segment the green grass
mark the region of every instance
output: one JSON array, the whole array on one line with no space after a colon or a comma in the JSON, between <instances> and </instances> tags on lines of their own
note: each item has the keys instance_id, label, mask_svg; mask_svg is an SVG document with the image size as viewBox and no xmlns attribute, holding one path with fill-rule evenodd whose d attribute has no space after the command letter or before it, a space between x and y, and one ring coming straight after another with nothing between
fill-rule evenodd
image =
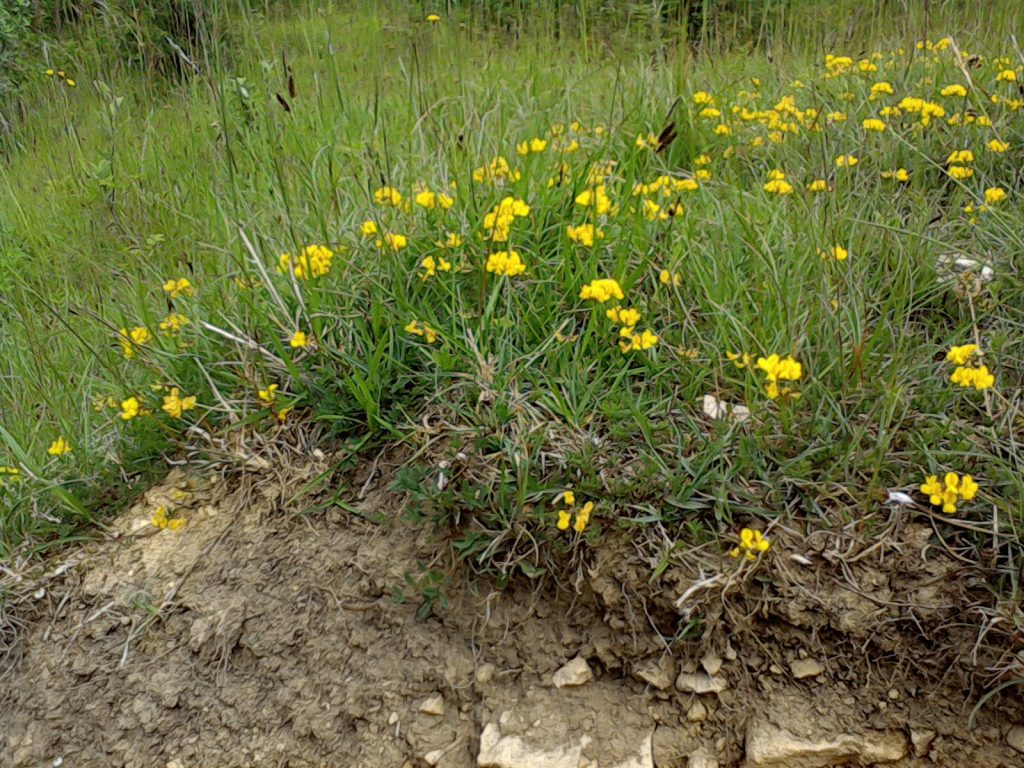
<instances>
[{"instance_id":1,"label":"green grass","mask_svg":"<svg viewBox=\"0 0 1024 768\"><path fill-rule=\"evenodd\" d=\"M431 8L354 4L237 20L236 47L211 53L215 73L177 85L149 79L104 58L102 36L86 34L56 46L50 58L79 81L74 90L44 76L28 91L0 178L0 402L6 463L23 471L1 491L0 558L66 541L147 483L168 453L206 440L189 425L233 435L280 429L272 411L294 406L286 422L322 421L337 439L410 442L425 455L398 480L437 522L457 526L456 549L479 567L503 574L515 564L532 574L575 541L554 526L563 488L597 504L586 538L656 525L683 542L734 541L739 528L799 513L831 525L876 511L888 488L915 488L927 474L971 473L982 491L958 513L998 533L988 556L1007 575L1017 569L1024 483L1015 435L1020 433L1022 250L1024 113L987 97L1022 98L995 73L1024 64L1008 42L1021 13L1005 8L983 28L964 29L954 3L902 9L895 19L840 7L853 21L840 37L799 13L718 17L699 53L677 45L678 22L653 29L643 15L614 24L585 3L485 14L458 9L434 27L421 20ZM622 354L604 309L579 299L580 287L598 276L617 278L660 341L652 350ZM512 244L528 266L525 276L498 279L483 269L492 245L481 238L483 216L507 194L524 199L532 210L513 225ZM992 127L893 118L884 134L864 134L860 120L910 94L992 119ZM708 154L712 179L678 196L686 212L672 221L647 221L632 188L664 174L688 178ZM760 373L731 364L727 352L792 355L804 365L798 400L768 400ZM779 144L765 127L730 114L733 104L769 110L786 95L820 113ZM984 393L950 384L947 348L978 338L997 385ZM456 203L448 212L384 208L373 202L373 190L390 183L411 200L415 184L452 191ZM324 243L336 253L329 276L307 282L276 273L278 255ZM966 71L977 83L966 99L938 96L942 85L967 82L953 51L917 51L917 37L946 35L985 59ZM618 212L601 218L574 202L594 168L615 161L606 185ZM825 52L866 56L880 52L879 71L822 79ZM991 265L995 278L982 286L945 274L939 260L949 253ZM750 423L711 422L700 410L705 393L751 408ZM523 175L505 187L473 182L473 171L501 154ZM379 251L358 229L366 219L409 237L408 249ZM698 89L712 92L733 135L718 137L691 98ZM991 185L1005 188L1009 197L972 222L962 209ZM679 137L661 153L636 148L636 135L660 132L670 114ZM161 413L162 386L199 398L180 421ZM970 147L975 177L957 183L943 171L949 152ZM142 396L153 415L128 421L98 401ZM155 337L125 361L116 330L146 325ZM558 157L551 130L580 120L579 152ZM592 250L569 242L565 227L591 221L606 233ZM771 169L783 169L796 190L782 199L761 189ZM192 320L179 337L160 334L157 324L173 309ZM191 280L196 295L169 300L160 285L179 276ZM418 263L443 254L455 267L424 282ZM520 159L514 145L537 135L550 141L547 151ZM403 330L412 319L438 329L435 345ZM891 81L896 95L871 102L868 89L875 80ZM315 349L293 350L287 341L300 328L316 339ZM75 448L68 456L48 458L46 448L62 434ZM450 484L436 488L436 461L454 461ZM845 262L823 260L817 253L838 243L850 250ZM449 231L461 234L463 246L444 251L435 244ZM256 396L272 382L281 388L272 410ZM879 178L882 170L909 169L907 185ZM861 158L855 168L835 168L834 158L848 152ZM994 135L1011 144L1005 155L984 149ZM805 185L827 178L833 190L816 196ZM679 274L678 287L659 282L663 268ZM850 113L846 123L825 120L835 109Z\"/></svg>"}]
</instances>

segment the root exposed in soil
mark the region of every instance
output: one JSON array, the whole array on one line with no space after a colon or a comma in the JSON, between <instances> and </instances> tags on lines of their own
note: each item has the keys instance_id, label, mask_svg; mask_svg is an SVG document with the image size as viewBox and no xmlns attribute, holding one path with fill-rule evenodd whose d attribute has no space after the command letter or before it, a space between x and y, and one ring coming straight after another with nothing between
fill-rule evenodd
<instances>
[{"instance_id":1,"label":"root exposed in soil","mask_svg":"<svg viewBox=\"0 0 1024 768\"><path fill-rule=\"evenodd\" d=\"M118 538L89 546L28 610L22 605L20 635L0 677L0 764L13 767L53 765L191 768L195 766L475 766L484 734L522 740L553 755L567 749L596 766L686 766L703 753L723 766L751 764L752 739L765 729L782 729L798 740L840 735L867 743L887 735L907 745L907 755L887 765L1024 766L1024 756L1006 743L1008 728L1024 719L1022 702L1007 695L981 711L975 729L966 728L970 707L980 692L968 690L976 635L959 614L966 590L981 588L957 560L929 546L931 528L907 521L887 540L886 570L868 564L776 558L772 567L686 617L697 575L668 570L655 590L645 569L612 541L561 583L517 583L503 590L460 573L440 583L437 535L426 526L410 523L384 478L363 484L352 513L333 509L306 514L295 493L322 469L311 464L280 476L256 473L216 483L174 474L118 522ZM580 687L553 688L553 673L577 655L588 660L596 678ZM182 531L155 530L148 519L158 504L174 505L188 521ZM448 604L421 605L426 582L441 587ZM826 553L831 542L810 537L800 544ZM681 689L710 682L722 690L701 694ZM721 586L707 577L709 595Z\"/></svg>"}]
</instances>

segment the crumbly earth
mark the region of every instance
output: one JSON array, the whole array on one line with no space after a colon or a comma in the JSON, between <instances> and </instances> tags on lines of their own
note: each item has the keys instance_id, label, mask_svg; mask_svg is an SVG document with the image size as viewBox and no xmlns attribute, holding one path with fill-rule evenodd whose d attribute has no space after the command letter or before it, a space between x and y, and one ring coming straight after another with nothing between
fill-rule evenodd
<instances>
[{"instance_id":1,"label":"crumbly earth","mask_svg":"<svg viewBox=\"0 0 1024 768\"><path fill-rule=\"evenodd\" d=\"M807 564L778 555L770 578L751 577L738 595L700 603L701 623L676 601L695 580L670 568L654 592L647 571L612 541L562 584L515 584L503 590L459 572L441 586L449 602L419 619L420 594L408 585L448 566L437 558L437 533L404 518L400 499L389 492L386 478L359 478L347 509L312 503L298 492L324 468L315 462L284 472L258 471L220 482L174 474L118 521L114 537L78 550L29 607L19 607L23 629L0 677L0 765L161 767L232 766L474 767L484 731L521 739L552 756L570 746L580 751L579 765L695 765L745 765L753 727L778 727L807 740L840 734L870 742L883 734L926 735L927 757L908 756L886 765L992 768L1024 765L1024 756L1006 744L1008 728L1024 720L1022 702L1005 696L982 711L972 731L966 725L970 706L980 693L964 689L972 635L955 633L963 580L957 560L929 549L930 527L906 523L892 534L880 556L843 564L828 561L836 539L800 538ZM596 677L580 687L553 687L553 673L576 655L587 659ZM728 687L703 695L676 689L676 674L704 679L705 669ZM157 530L149 524L152 509L164 503L188 520L181 530ZM946 633L929 648L928 632Z\"/></svg>"}]
</instances>

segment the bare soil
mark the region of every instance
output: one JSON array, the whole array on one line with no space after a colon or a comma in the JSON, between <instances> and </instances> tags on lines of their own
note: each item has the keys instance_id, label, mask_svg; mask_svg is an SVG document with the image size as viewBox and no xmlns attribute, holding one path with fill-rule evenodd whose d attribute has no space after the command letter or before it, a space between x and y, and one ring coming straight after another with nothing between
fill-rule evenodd
<instances>
[{"instance_id":1,"label":"bare soil","mask_svg":"<svg viewBox=\"0 0 1024 768\"><path fill-rule=\"evenodd\" d=\"M970 708L980 695L976 672L992 659L978 658L976 623L961 613L972 591L985 589L968 567L935 545L932 527L906 519L888 531L884 547L858 560L829 561L841 533L780 531L772 558L731 591L713 579L693 590L701 575L670 567L656 587L628 540L610 536L560 581L514 583L499 591L492 582L454 570L442 586L449 603L418 620L420 597L407 581L448 566L440 534L404 518L401 498L388 491L388 477L367 475L352 503L359 514L332 509L309 512L311 500L296 493L324 468L313 462L283 471L263 470L221 480L173 474L116 523L116 536L79 548L49 570L34 598L16 607L22 628L0 674L0 766L104 766L188 768L195 766L475 766L487 724L552 751L584 738L581 751L592 766L644 765L637 748L652 743L656 767L681 766L700 748L724 766L744 765L751 727L767 722L806 738L843 734L870 740L884 733L935 734L922 758L911 755L887 766L1022 767L1024 756L1006 744L1008 728L1024 721L1024 706L1011 690L981 710L974 728L966 727ZM675 688L677 673L701 673L702 663L729 686L722 693L699 696ZM551 675L576 655L588 659L596 679L580 687L555 689ZM156 530L148 520L161 502L181 511L188 523L181 531ZM797 680L801 661L821 664L819 674Z\"/></svg>"}]
</instances>

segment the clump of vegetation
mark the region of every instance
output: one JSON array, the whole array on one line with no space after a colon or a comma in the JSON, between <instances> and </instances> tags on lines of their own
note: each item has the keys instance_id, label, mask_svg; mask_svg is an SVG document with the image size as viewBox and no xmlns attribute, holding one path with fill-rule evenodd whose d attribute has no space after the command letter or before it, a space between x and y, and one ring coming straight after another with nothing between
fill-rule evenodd
<instances>
[{"instance_id":1,"label":"clump of vegetation","mask_svg":"<svg viewBox=\"0 0 1024 768\"><path fill-rule=\"evenodd\" d=\"M684 543L709 545L746 568L776 554L772 529L798 511L824 525L857 521L887 500L942 521L949 514L965 524L973 558L998 537L987 563L1008 591L1022 550L1018 533L1024 486L1014 442L1024 368L1017 310L1024 298L1019 272L1024 62L990 37L975 45L946 36L845 45L791 57L781 68L762 55L728 54L710 61L658 39L647 54L611 61L582 26L570 43L578 56L551 57L554 37L493 38L442 14L412 18L358 4L333 16L286 16L256 28L235 19L245 52L174 91L152 79L179 66L139 59L145 74L103 70L100 55L39 64L40 83L24 97L34 119L20 128L0 195L3 336L0 555L68 536L105 505L139 485L164 454L179 450L233 456L219 437L286 431L316 421L369 447L401 440L420 444L419 459L395 480L416 513L448 531L456 554L497 577L538 576L613 536L660 535L652 579ZM197 16L185 16L177 38L205 45Z\"/></svg>"}]
</instances>

